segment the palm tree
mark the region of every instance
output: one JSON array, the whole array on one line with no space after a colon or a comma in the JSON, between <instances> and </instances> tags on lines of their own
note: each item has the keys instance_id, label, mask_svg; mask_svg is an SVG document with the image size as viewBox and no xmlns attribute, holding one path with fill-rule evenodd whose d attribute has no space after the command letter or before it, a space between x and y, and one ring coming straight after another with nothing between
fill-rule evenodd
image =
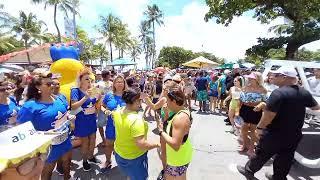
<instances>
[{"instance_id":1,"label":"palm tree","mask_svg":"<svg viewBox=\"0 0 320 180\"><path fill-rule=\"evenodd\" d=\"M111 63L113 60L113 50L112 45L115 41L119 30L119 25L121 22L119 18L114 16L111 14L110 13L107 17L101 16L100 17L100 27L98 27L98 31L104 36L102 37L106 39L106 44L107 42L109 43L110 53L110 57Z\"/></svg>"},{"instance_id":2,"label":"palm tree","mask_svg":"<svg viewBox=\"0 0 320 180\"><path fill-rule=\"evenodd\" d=\"M117 48L118 48L119 52L119 58L122 57L125 50L129 50L131 47L133 42L132 41L130 38L130 34L131 34L127 27L127 25L120 22L120 23L118 27L118 31L116 33L115 39L115 43L114 43Z\"/></svg>"},{"instance_id":3,"label":"palm tree","mask_svg":"<svg viewBox=\"0 0 320 180\"><path fill-rule=\"evenodd\" d=\"M149 54L148 49L150 49L150 43L149 43L151 38L150 36L152 32L149 29L146 21L142 21L139 27L139 29L140 33L139 38L142 44L143 51L145 52L145 56L146 66L150 65L149 64Z\"/></svg>"},{"instance_id":4,"label":"palm tree","mask_svg":"<svg viewBox=\"0 0 320 180\"><path fill-rule=\"evenodd\" d=\"M139 59L139 55L140 55L142 51L141 46L138 41L139 40L133 39L132 38L131 50L131 54L130 52L131 57L135 63L137 58L138 59Z\"/></svg>"},{"instance_id":5,"label":"palm tree","mask_svg":"<svg viewBox=\"0 0 320 180\"><path fill-rule=\"evenodd\" d=\"M33 44L36 44L38 39L39 40L43 38L42 34L41 33L43 29L42 27L47 25L42 21L39 21L36 16L32 13L29 13L27 16L24 11L20 11L19 16L19 18L14 20L14 24L12 28L12 31L16 33L16 36L21 37L21 39L24 43L25 50ZM31 63L29 53L27 53L28 61L30 65Z\"/></svg>"},{"instance_id":6,"label":"palm tree","mask_svg":"<svg viewBox=\"0 0 320 180\"><path fill-rule=\"evenodd\" d=\"M147 17L147 21L146 21L148 26L151 27L152 27L153 41L153 48L154 50L156 49L155 46L155 23L156 23L160 26L164 24L163 20L163 13L156 4L151 5L153 6L148 6L146 11L144 13ZM154 66L155 54L156 51L153 52L152 55L152 67Z\"/></svg>"},{"instance_id":7,"label":"palm tree","mask_svg":"<svg viewBox=\"0 0 320 180\"><path fill-rule=\"evenodd\" d=\"M79 0L32 0L32 2L37 3L39 3L44 2L45 4L44 10L45 8L46 10L47 6L54 6L54 23L57 30L58 38L57 40L60 44L61 42L61 33L58 26L57 21L57 9L58 9L64 13L67 18L68 16L68 12L72 12L76 14L79 14L77 10L75 8L79 6Z\"/></svg>"}]
</instances>

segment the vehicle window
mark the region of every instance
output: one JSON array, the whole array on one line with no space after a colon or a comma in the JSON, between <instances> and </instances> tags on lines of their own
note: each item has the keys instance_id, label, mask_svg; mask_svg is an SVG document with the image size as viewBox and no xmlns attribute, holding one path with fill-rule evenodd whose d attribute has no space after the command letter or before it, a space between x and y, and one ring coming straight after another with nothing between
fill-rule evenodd
<instances>
[{"instance_id":1,"label":"vehicle window","mask_svg":"<svg viewBox=\"0 0 320 180\"><path fill-rule=\"evenodd\" d=\"M304 69L307 80L309 84L311 93L317 96L320 96L320 68L306 68Z\"/></svg>"}]
</instances>

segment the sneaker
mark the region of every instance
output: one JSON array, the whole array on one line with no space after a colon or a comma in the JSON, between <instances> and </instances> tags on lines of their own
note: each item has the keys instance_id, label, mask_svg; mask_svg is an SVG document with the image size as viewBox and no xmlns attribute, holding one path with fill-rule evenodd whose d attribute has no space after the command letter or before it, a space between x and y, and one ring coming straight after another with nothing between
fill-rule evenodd
<instances>
[{"instance_id":1,"label":"sneaker","mask_svg":"<svg viewBox=\"0 0 320 180\"><path fill-rule=\"evenodd\" d=\"M267 173L266 171L265 176L268 180L273 180L273 174L272 174L268 172Z\"/></svg>"},{"instance_id":2,"label":"sneaker","mask_svg":"<svg viewBox=\"0 0 320 180\"><path fill-rule=\"evenodd\" d=\"M101 164L101 161L95 157L94 157L90 159L88 159L88 162L91 164L98 164L96 165Z\"/></svg>"},{"instance_id":3,"label":"sneaker","mask_svg":"<svg viewBox=\"0 0 320 180\"><path fill-rule=\"evenodd\" d=\"M256 179L253 174L248 172L249 171L246 171L244 166L237 165L237 168L238 172L245 176L247 179L248 180L255 180Z\"/></svg>"},{"instance_id":4,"label":"sneaker","mask_svg":"<svg viewBox=\"0 0 320 180\"><path fill-rule=\"evenodd\" d=\"M64 174L63 169L59 168L59 166L56 167L56 172L57 172L59 176L64 176Z\"/></svg>"},{"instance_id":5,"label":"sneaker","mask_svg":"<svg viewBox=\"0 0 320 180\"><path fill-rule=\"evenodd\" d=\"M91 169L91 165L86 161L84 161L83 164L83 170L86 171L90 171Z\"/></svg>"},{"instance_id":6,"label":"sneaker","mask_svg":"<svg viewBox=\"0 0 320 180\"><path fill-rule=\"evenodd\" d=\"M104 167L100 169L100 173L104 174L105 173L109 171L112 167L112 163L110 162L106 162L106 163Z\"/></svg>"}]
</instances>

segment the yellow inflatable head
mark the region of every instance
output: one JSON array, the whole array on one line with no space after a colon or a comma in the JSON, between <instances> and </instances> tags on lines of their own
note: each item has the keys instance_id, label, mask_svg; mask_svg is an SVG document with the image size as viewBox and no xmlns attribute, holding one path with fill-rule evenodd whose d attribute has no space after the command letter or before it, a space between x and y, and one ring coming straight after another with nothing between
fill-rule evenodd
<instances>
[{"instance_id":1,"label":"yellow inflatable head","mask_svg":"<svg viewBox=\"0 0 320 180\"><path fill-rule=\"evenodd\" d=\"M61 45L52 45L50 49L50 54L53 61L53 62L50 68L50 71L55 74L58 74L62 77L59 79L60 83L60 93L64 94L67 98L69 103L70 99L71 88L76 86L76 80L79 72L85 68L85 67L79 60L79 54L77 49L70 45L69 46Z\"/></svg>"}]
</instances>

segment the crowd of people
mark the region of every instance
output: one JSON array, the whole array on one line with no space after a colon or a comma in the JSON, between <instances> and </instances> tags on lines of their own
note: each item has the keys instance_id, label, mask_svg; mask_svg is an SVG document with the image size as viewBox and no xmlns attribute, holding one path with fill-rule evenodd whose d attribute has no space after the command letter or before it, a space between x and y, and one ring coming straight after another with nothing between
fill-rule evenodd
<instances>
[{"instance_id":1,"label":"crowd of people","mask_svg":"<svg viewBox=\"0 0 320 180\"><path fill-rule=\"evenodd\" d=\"M39 153L3 170L0 175L0 179L37 179L41 176L43 180L50 180L54 169L66 179L72 179L70 173L71 169L72 149L80 146L83 167L83 171L91 171L91 164L102 164L101 173L105 173L112 168L111 156L114 154L117 165L122 172L132 180L148 179L148 151L152 149L158 150L163 169L160 173L158 179L185 179L188 167L192 160L193 150L189 135L192 124L192 112L199 106L198 113L207 114L218 114L225 113L228 117L225 121L227 125L231 125L231 133L238 137L239 147L239 152L245 153L251 158L245 167L238 166L238 171L248 178L253 178L255 173L274 155L274 174L267 177L271 179L284 180L288 174L293 158L293 154L301 138L301 132L306 106L316 110L320 108L309 92L298 86L297 81L297 71L293 68L281 68L268 74L268 80L264 81L260 72L254 70L242 69L236 66L231 70L172 70L165 72L157 72L149 71L117 73L113 70L93 71L87 68L81 71L78 76L75 87L71 89L70 100L60 92L59 76L48 71L36 72L31 70L11 76L2 74L0 78L0 123L2 131L30 120L36 130L57 134L47 155ZM149 132L147 120L151 118L156 119L159 138L156 142L146 138ZM106 161L102 162L93 154L96 146L104 149ZM270 94L265 86L265 82L278 88ZM96 145L96 135L97 129L102 140L100 144Z\"/></svg>"}]
</instances>

